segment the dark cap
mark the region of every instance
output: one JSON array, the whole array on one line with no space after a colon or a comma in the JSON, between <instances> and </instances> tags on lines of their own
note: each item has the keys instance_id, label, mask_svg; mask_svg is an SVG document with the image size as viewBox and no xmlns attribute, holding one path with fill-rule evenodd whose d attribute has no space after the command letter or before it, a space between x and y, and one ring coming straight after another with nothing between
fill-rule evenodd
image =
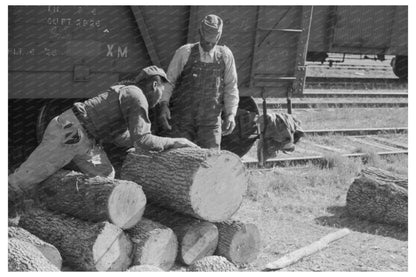
<instances>
[{"instance_id":1,"label":"dark cap","mask_svg":"<svg viewBox=\"0 0 416 277\"><path fill-rule=\"evenodd\" d=\"M142 69L138 75L135 79L135 82L138 83L145 79L146 79L152 76L160 76L163 80L164 81L170 83L164 70L156 66L152 65Z\"/></svg>"},{"instance_id":2,"label":"dark cap","mask_svg":"<svg viewBox=\"0 0 416 277\"><path fill-rule=\"evenodd\" d=\"M203 37L207 40L213 41L214 40L218 40L220 37L222 33L223 24L223 20L219 17L215 15L211 14L206 16L202 19L202 20L200 24L200 30Z\"/></svg>"}]
</instances>

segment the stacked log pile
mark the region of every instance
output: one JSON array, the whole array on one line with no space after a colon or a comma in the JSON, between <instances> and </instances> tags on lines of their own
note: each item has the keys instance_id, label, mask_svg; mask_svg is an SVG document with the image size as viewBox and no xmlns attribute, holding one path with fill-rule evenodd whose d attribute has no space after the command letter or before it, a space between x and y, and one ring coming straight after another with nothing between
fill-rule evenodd
<instances>
[{"instance_id":1,"label":"stacked log pile","mask_svg":"<svg viewBox=\"0 0 416 277\"><path fill-rule=\"evenodd\" d=\"M404 177L393 174L387 171L372 167L369 167L362 170L359 176L352 183L347 193L346 206L350 215L371 221L396 225L407 226L408 220L408 179Z\"/></svg>"},{"instance_id":2,"label":"stacked log pile","mask_svg":"<svg viewBox=\"0 0 416 277\"><path fill-rule=\"evenodd\" d=\"M202 268L224 270L235 269L223 262L225 258L232 264L237 265L254 261L258 253L260 242L258 228L253 224L232 220L232 215L236 213L240 206L247 187L245 169L239 157L227 151L187 148L181 148L158 153L129 153L121 170L121 181L98 177L89 178L80 173L61 170L38 185L39 208L22 213L17 226L9 228L9 244L15 245L25 243L29 244L45 259L35 258L39 260L39 266L21 266L18 260L14 261L16 255L9 250L9 269L26 271L39 270L60 270L62 262L71 269L89 271L144 271L152 269L170 270L176 261L187 266L202 264ZM26 232L39 240L25 241L18 236L10 235L18 229L11 228L18 228L19 232ZM46 250L42 251L42 247L57 256L62 255L62 260L53 260ZM215 254L224 257L202 259Z\"/></svg>"}]
</instances>

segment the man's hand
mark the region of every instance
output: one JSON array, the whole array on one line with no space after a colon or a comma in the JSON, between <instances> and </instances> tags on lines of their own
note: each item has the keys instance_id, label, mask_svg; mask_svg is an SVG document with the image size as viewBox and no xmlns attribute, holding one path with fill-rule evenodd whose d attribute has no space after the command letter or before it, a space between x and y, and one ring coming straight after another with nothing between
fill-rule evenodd
<instances>
[{"instance_id":1,"label":"man's hand","mask_svg":"<svg viewBox=\"0 0 416 277\"><path fill-rule=\"evenodd\" d=\"M234 114L230 114L226 116L224 121L223 122L223 129L222 127L223 134L221 135L225 136L228 135L232 133L236 125L235 120L235 116Z\"/></svg>"},{"instance_id":2,"label":"man's hand","mask_svg":"<svg viewBox=\"0 0 416 277\"><path fill-rule=\"evenodd\" d=\"M171 118L171 115L169 107L167 102L161 102L160 107L161 105L161 111L159 116L162 124L163 129L171 130L172 128L168 120L172 119Z\"/></svg>"},{"instance_id":3,"label":"man's hand","mask_svg":"<svg viewBox=\"0 0 416 277\"><path fill-rule=\"evenodd\" d=\"M192 142L185 138L174 138L173 148L178 148L189 147L200 148L200 147Z\"/></svg>"}]
</instances>

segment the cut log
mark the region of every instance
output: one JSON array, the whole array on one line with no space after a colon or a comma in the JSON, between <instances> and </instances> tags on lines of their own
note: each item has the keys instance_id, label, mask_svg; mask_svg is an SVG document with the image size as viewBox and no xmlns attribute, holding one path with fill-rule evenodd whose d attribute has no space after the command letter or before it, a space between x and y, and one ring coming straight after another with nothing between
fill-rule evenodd
<instances>
[{"instance_id":1,"label":"cut log","mask_svg":"<svg viewBox=\"0 0 416 277\"><path fill-rule=\"evenodd\" d=\"M229 220L221 223L216 223L219 233L219 237L218 246L215 254L226 257L227 259L235 264L243 264L251 262L255 260L260 250L260 234L256 225L249 223L244 223L240 221L233 220Z\"/></svg>"},{"instance_id":2,"label":"cut log","mask_svg":"<svg viewBox=\"0 0 416 277\"><path fill-rule=\"evenodd\" d=\"M229 261L224 257L220 256L208 256L198 260L194 263L188 267L187 271L194 272L227 272L238 271L237 267Z\"/></svg>"},{"instance_id":3,"label":"cut log","mask_svg":"<svg viewBox=\"0 0 416 277\"><path fill-rule=\"evenodd\" d=\"M152 265L136 265L131 267L126 271L131 272L162 272L165 270L162 270L162 269Z\"/></svg>"},{"instance_id":4,"label":"cut log","mask_svg":"<svg viewBox=\"0 0 416 277\"><path fill-rule=\"evenodd\" d=\"M218 244L218 230L215 224L205 221L199 220L194 218L152 205L147 205L145 212L145 217L162 224L172 229L177 237L179 245L177 259L186 265L190 265L195 261L203 257L213 254Z\"/></svg>"},{"instance_id":5,"label":"cut log","mask_svg":"<svg viewBox=\"0 0 416 277\"><path fill-rule=\"evenodd\" d=\"M8 271L14 271L25 272L40 271L45 272L43 271L52 272L60 270L52 264L35 246L30 243L20 240L16 238L8 238Z\"/></svg>"},{"instance_id":6,"label":"cut log","mask_svg":"<svg viewBox=\"0 0 416 277\"><path fill-rule=\"evenodd\" d=\"M16 239L32 244L59 270L61 269L62 265L62 259L61 255L56 247L49 243L43 241L34 235L22 228L18 227L8 227L8 235L9 239L12 238Z\"/></svg>"},{"instance_id":7,"label":"cut log","mask_svg":"<svg viewBox=\"0 0 416 277\"><path fill-rule=\"evenodd\" d=\"M178 244L176 236L171 229L161 224L142 217L142 220L132 228L126 231L135 245L135 248L132 265L150 265L158 267L164 270L169 270L175 262L178 249Z\"/></svg>"},{"instance_id":8,"label":"cut log","mask_svg":"<svg viewBox=\"0 0 416 277\"><path fill-rule=\"evenodd\" d=\"M21 215L19 226L27 230L41 239L54 245L58 249L66 263L72 268L76 270L93 271L121 271L126 270L131 263L131 258L133 247L131 241L122 229L108 222L93 223L84 221L61 214L56 214L48 211L40 210L34 210Z\"/></svg>"},{"instance_id":9,"label":"cut log","mask_svg":"<svg viewBox=\"0 0 416 277\"><path fill-rule=\"evenodd\" d=\"M72 171L61 170L44 181L39 184L39 199L49 209L70 215L85 220L97 222L104 221L108 221L123 229L127 229L133 227L141 218L143 214L146 202L146 198L140 186L131 181L112 179L101 177L88 178L86 175Z\"/></svg>"},{"instance_id":10,"label":"cut log","mask_svg":"<svg viewBox=\"0 0 416 277\"><path fill-rule=\"evenodd\" d=\"M244 166L239 157L231 152L192 148L182 148L156 153L150 153L145 154L129 153L124 161L121 173L121 179L130 180L141 185L149 201L173 210L212 222L218 222L226 220L232 216L239 208L247 188L247 183Z\"/></svg>"},{"instance_id":11,"label":"cut log","mask_svg":"<svg viewBox=\"0 0 416 277\"><path fill-rule=\"evenodd\" d=\"M275 270L281 269L299 261L299 260L325 248L332 242L341 238L349 234L350 230L346 228L337 231L329 234L325 236L319 240L309 245L294 251L282 257L276 261L270 263L266 265L264 271Z\"/></svg>"},{"instance_id":12,"label":"cut log","mask_svg":"<svg viewBox=\"0 0 416 277\"><path fill-rule=\"evenodd\" d=\"M408 182L407 178L401 177L386 171L376 168L370 167L362 170L361 174L352 183L347 193L346 203L346 207L350 215L371 221L390 224L407 226L408 220Z\"/></svg>"}]
</instances>

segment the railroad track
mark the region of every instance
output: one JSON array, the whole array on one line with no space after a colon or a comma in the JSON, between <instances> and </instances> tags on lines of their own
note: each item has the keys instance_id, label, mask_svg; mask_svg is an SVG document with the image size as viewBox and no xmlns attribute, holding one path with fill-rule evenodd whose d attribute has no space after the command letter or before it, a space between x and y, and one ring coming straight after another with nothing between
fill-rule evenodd
<instances>
[{"instance_id":1,"label":"railroad track","mask_svg":"<svg viewBox=\"0 0 416 277\"><path fill-rule=\"evenodd\" d=\"M307 76L306 79L305 89L345 89L356 90L360 89L371 90L408 90L408 82L405 80L401 80L397 78L384 78L362 77L329 77Z\"/></svg>"},{"instance_id":2,"label":"railroad track","mask_svg":"<svg viewBox=\"0 0 416 277\"><path fill-rule=\"evenodd\" d=\"M243 157L243 163L250 169L281 167L291 167L312 164L323 167L327 166L329 160L334 154L346 158L358 158L363 160L368 159L369 155L387 156L394 155L408 155L408 147L407 143L401 143L394 138L395 135L400 135L407 134L408 130L406 127L399 127L395 128L382 128L360 129L317 130L312 130L306 131L306 137L302 140L306 141L299 152L306 155L268 159L261 167L257 159L250 157ZM331 135L341 135L347 137L336 146L329 144L317 143L312 140L308 142L308 136L326 136L330 139ZM348 149L353 149L355 144L364 145L354 149L365 149L370 151L361 151L357 152L355 151L348 153ZM390 135L394 137L386 138L380 135ZM302 149L307 149L312 151L302 151Z\"/></svg>"},{"instance_id":3,"label":"railroad track","mask_svg":"<svg viewBox=\"0 0 416 277\"><path fill-rule=\"evenodd\" d=\"M314 103L310 102L308 103L296 102L292 103L292 109L308 109L331 108L408 108L408 102L330 102ZM285 103L276 102L268 103L266 105L267 109L287 109L288 105ZM258 108L262 110L262 105L258 102Z\"/></svg>"}]
</instances>

